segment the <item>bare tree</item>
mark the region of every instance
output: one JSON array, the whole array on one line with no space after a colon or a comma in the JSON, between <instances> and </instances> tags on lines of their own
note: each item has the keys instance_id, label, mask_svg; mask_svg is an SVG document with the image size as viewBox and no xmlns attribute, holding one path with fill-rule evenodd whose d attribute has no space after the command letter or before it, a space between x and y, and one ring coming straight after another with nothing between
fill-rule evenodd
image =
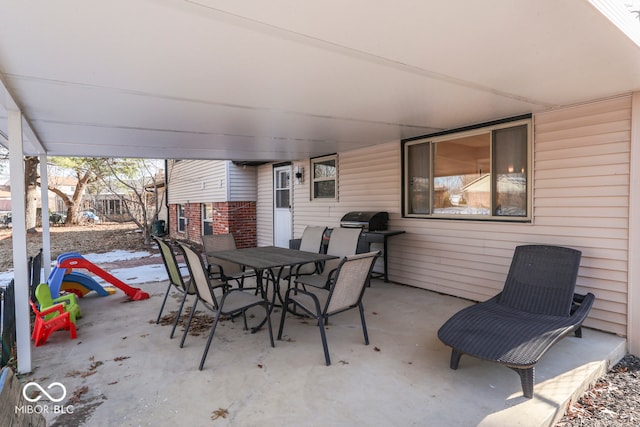
<instances>
[{"instance_id":1,"label":"bare tree","mask_svg":"<svg viewBox=\"0 0 640 427\"><path fill-rule=\"evenodd\" d=\"M25 200L25 223L27 232L32 233L36 231L37 219L37 191L39 175L38 171L39 161L38 156L25 156L24 161ZM5 172L8 168L8 163L9 151L5 146L0 146L0 172Z\"/></svg>"},{"instance_id":2,"label":"bare tree","mask_svg":"<svg viewBox=\"0 0 640 427\"><path fill-rule=\"evenodd\" d=\"M9 161L9 152L7 148L3 145L0 144L0 173L4 174L6 171L8 167ZM0 136L2 136L1 132Z\"/></svg>"},{"instance_id":3,"label":"bare tree","mask_svg":"<svg viewBox=\"0 0 640 427\"><path fill-rule=\"evenodd\" d=\"M144 240L146 244L150 244L154 221L158 221L158 215L164 201L164 192L158 190L164 185L164 180L158 177L160 170L157 160L139 159L104 159L104 164L110 173L102 175L100 180L104 187L109 193L118 197L132 219L144 233Z\"/></svg>"},{"instance_id":4,"label":"bare tree","mask_svg":"<svg viewBox=\"0 0 640 427\"><path fill-rule=\"evenodd\" d=\"M39 186L39 171L38 173L39 159L37 156L25 156L24 161L25 197L25 214L26 228L28 233L36 233L37 217L37 193Z\"/></svg>"}]
</instances>

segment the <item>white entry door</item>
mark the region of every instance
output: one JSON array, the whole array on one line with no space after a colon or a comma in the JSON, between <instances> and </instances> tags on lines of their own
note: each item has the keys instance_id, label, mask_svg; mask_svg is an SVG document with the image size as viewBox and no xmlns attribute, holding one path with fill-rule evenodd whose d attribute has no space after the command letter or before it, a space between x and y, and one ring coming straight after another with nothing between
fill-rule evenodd
<instances>
[{"instance_id":1,"label":"white entry door","mask_svg":"<svg viewBox=\"0 0 640 427\"><path fill-rule=\"evenodd\" d=\"M274 245L280 247L289 247L289 241L292 237L291 202L291 165L275 167L274 170Z\"/></svg>"}]
</instances>

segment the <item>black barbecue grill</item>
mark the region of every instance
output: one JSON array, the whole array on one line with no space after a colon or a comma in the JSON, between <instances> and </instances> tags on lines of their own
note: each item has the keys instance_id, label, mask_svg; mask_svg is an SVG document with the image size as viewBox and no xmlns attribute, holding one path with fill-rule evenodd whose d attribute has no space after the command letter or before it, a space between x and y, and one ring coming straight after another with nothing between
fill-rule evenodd
<instances>
[{"instance_id":1,"label":"black barbecue grill","mask_svg":"<svg viewBox=\"0 0 640 427\"><path fill-rule=\"evenodd\" d=\"M352 211L343 216L340 223L340 227L351 228L361 228L362 232L358 244L357 252L360 253L372 250L382 250L382 260L376 264L372 273L372 277L381 277L388 282L387 269L387 239L392 236L405 233L398 230L388 231L388 226L389 216L387 212L367 211ZM372 244L376 247L372 248ZM378 265L381 261L382 265Z\"/></svg>"},{"instance_id":2,"label":"black barbecue grill","mask_svg":"<svg viewBox=\"0 0 640 427\"><path fill-rule=\"evenodd\" d=\"M340 225L341 227L350 228L362 228L364 232L382 231L387 230L389 217L388 212L362 211L353 211L344 215L341 220Z\"/></svg>"}]
</instances>

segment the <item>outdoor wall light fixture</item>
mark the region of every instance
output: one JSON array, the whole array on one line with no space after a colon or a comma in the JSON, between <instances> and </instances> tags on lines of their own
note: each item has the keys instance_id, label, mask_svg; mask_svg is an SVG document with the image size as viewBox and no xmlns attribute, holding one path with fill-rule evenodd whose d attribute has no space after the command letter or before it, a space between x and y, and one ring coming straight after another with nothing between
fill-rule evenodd
<instances>
[{"instance_id":1,"label":"outdoor wall light fixture","mask_svg":"<svg viewBox=\"0 0 640 427\"><path fill-rule=\"evenodd\" d=\"M300 166L296 166L295 173L294 175L296 179L296 183L298 184L302 184L304 181L304 167Z\"/></svg>"}]
</instances>

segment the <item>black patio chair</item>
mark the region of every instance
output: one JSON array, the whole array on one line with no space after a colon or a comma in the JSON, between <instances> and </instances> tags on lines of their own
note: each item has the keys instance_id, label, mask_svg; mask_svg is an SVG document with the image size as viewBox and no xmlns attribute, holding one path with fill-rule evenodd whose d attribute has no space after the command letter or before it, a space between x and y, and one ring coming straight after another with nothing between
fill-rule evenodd
<instances>
[{"instance_id":1,"label":"black patio chair","mask_svg":"<svg viewBox=\"0 0 640 427\"><path fill-rule=\"evenodd\" d=\"M581 255L580 251L564 247L540 245L525 245L516 247L508 275L502 292L491 299L463 309L450 318L438 331L438 336L441 341L452 348L450 368L456 370L463 354L504 365L520 375L524 397L533 398L534 367L550 347L567 335L573 332L577 337L581 337L581 326L588 314L595 298L593 294L579 295L574 293Z\"/></svg>"},{"instance_id":2,"label":"black patio chair","mask_svg":"<svg viewBox=\"0 0 640 427\"><path fill-rule=\"evenodd\" d=\"M316 319L320 332L327 367L331 364L325 332L325 324L329 317L357 307L359 309L363 333L366 346L369 342L362 300L375 260L380 255L379 251L366 253L344 257L337 267L329 289L310 287L306 290L298 287L292 287L287 290L278 333L278 341L282 338L283 329L288 310L293 312L293 308L298 307L306 314Z\"/></svg>"}]
</instances>

